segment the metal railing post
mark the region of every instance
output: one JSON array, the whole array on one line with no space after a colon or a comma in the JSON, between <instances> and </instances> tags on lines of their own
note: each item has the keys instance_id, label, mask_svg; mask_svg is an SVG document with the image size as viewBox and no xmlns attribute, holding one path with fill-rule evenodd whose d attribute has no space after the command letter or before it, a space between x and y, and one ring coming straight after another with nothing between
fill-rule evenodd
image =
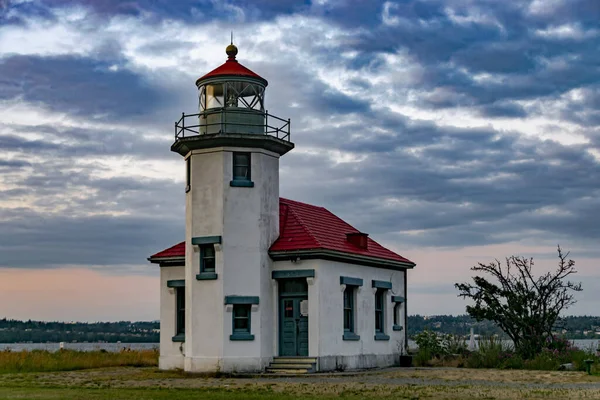
<instances>
[{"instance_id":1,"label":"metal railing post","mask_svg":"<svg viewBox=\"0 0 600 400\"><path fill-rule=\"evenodd\" d=\"M182 127L183 137L185 137L185 114L186 113L182 112L182 117L181 119L182 123Z\"/></svg>"}]
</instances>

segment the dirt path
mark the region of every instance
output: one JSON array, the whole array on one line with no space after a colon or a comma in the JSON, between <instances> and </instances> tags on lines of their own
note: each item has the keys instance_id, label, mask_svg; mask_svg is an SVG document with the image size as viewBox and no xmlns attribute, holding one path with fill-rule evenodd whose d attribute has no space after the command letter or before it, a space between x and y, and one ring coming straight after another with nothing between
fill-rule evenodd
<instances>
[{"instance_id":1,"label":"dirt path","mask_svg":"<svg viewBox=\"0 0 600 400\"><path fill-rule=\"evenodd\" d=\"M299 377L278 377L267 375L231 378L218 378L175 372L165 372L152 368L112 368L106 369L68 372L15 374L0 375L0 386L15 387L36 387L119 388L218 389L253 392L267 391L289 394L290 398L306 396L343 394L363 398L374 398L384 396L399 398L473 398L514 399L525 398L562 398L577 399L581 398L600 399L600 377L587 375L580 372L564 372L456 369L447 368L409 369L389 369L350 374L316 374Z\"/></svg>"}]
</instances>

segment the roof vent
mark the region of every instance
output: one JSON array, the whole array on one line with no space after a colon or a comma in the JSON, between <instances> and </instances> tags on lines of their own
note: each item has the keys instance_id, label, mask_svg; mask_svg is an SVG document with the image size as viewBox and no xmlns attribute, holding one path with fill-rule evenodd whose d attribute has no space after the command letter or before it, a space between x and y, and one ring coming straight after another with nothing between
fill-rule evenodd
<instances>
[{"instance_id":1,"label":"roof vent","mask_svg":"<svg viewBox=\"0 0 600 400\"><path fill-rule=\"evenodd\" d=\"M346 237L348 242L358 247L363 249L367 249L368 245L368 235L367 233L357 232L353 232L351 233L346 233Z\"/></svg>"}]
</instances>

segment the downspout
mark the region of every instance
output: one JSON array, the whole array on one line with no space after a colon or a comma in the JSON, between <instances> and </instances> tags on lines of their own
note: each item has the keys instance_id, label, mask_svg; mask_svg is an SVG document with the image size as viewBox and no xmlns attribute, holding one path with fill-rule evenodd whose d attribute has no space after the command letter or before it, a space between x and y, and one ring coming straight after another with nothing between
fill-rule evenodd
<instances>
[{"instance_id":1,"label":"downspout","mask_svg":"<svg viewBox=\"0 0 600 400\"><path fill-rule=\"evenodd\" d=\"M408 327L407 322L408 318L407 297L408 299L407 292L407 270L405 267L404 272L404 306L405 310L404 315L404 328L405 340L405 344L404 348L408 353Z\"/></svg>"}]
</instances>

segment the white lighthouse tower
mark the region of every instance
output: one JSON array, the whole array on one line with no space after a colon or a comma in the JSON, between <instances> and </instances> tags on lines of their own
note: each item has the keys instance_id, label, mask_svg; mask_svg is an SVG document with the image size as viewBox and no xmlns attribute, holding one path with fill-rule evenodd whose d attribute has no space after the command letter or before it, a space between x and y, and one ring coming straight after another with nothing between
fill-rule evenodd
<instances>
[{"instance_id":1,"label":"white lighthouse tower","mask_svg":"<svg viewBox=\"0 0 600 400\"><path fill-rule=\"evenodd\" d=\"M223 64L195 81L199 92L199 113L183 116L175 125L175 141L170 149L186 159L185 296L179 300L185 310L185 321L174 321L180 325L180 340L173 338L174 343L183 343L171 353L161 350L161 362L166 366L183 354L185 371L203 371L260 370L273 358L274 325L271 300L271 261L267 251L279 234L279 157L295 147L290 138L290 122L267 114L264 103L267 81L236 61L237 49L232 43L225 49L229 59Z\"/></svg>"}]
</instances>

